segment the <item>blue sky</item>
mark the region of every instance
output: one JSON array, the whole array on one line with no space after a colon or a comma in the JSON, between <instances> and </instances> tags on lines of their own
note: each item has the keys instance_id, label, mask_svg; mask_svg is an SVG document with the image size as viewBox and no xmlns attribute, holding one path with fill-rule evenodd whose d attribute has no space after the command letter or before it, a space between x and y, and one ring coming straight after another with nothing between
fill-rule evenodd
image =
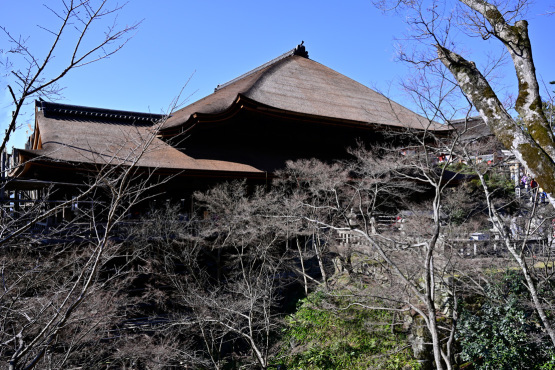
<instances>
[{"instance_id":1,"label":"blue sky","mask_svg":"<svg viewBox=\"0 0 555 370\"><path fill-rule=\"evenodd\" d=\"M409 66L395 61L395 45L407 29L402 16L384 15L368 1L267 1L179 0L131 0L120 13L117 23L124 25L143 20L136 34L123 49L108 59L70 72L60 84L65 87L63 103L136 111L164 112L187 81L191 78L183 93L192 102L212 92L214 87L266 62L293 48L303 40L311 58L370 87L385 93L400 103L412 108L410 100L401 90L399 82L411 73ZM0 24L16 35L28 36L28 45L40 55L51 40L50 35L37 26L51 27L57 20L43 5L44 1L26 0L13 1L0 0ZM555 79L555 71L551 68L555 55L552 40L555 29L555 16L541 15L552 7L551 1L536 1L529 13L530 31L538 75L547 81ZM11 110L6 89L9 78L0 80L0 129L5 129ZM462 39L471 59L479 61L494 44ZM510 90L514 88L514 72L509 68L502 72L502 84ZM24 128L17 137L16 146L24 140L26 123L32 119L32 114L28 114L19 122ZM4 35L0 35L0 56L5 58L8 47ZM55 7L57 0L49 0L48 5ZM56 62L62 63L64 58L61 52Z\"/></svg>"}]
</instances>

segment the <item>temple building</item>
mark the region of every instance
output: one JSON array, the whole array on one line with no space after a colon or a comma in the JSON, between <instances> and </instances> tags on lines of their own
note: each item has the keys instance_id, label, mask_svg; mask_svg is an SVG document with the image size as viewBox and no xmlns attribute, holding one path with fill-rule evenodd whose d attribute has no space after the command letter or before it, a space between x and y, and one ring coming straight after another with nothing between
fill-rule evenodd
<instances>
[{"instance_id":1,"label":"temple building","mask_svg":"<svg viewBox=\"0 0 555 370\"><path fill-rule=\"evenodd\" d=\"M8 166L6 157L2 162L8 174L3 191L13 192L39 190L52 185L60 189L57 194L67 198L104 168L131 166L151 178L166 179L158 190L170 198L185 199L192 191L206 188L218 182L233 179L246 179L252 183L268 184L275 170L283 168L288 160L315 158L329 161L348 157L347 149L362 141L370 145L387 141L391 131L432 132L439 135L447 135L451 129L421 116L371 89L309 58L306 48L302 45L216 88L213 93L167 116L87 107L37 101L34 131L25 148L15 150ZM19 195L12 195L10 199L18 199Z\"/></svg>"}]
</instances>

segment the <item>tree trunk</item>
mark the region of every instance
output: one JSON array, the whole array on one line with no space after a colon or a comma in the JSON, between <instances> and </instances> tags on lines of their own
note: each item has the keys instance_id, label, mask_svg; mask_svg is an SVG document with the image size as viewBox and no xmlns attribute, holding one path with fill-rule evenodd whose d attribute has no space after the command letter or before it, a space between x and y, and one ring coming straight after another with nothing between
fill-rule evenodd
<instances>
[{"instance_id":1,"label":"tree trunk","mask_svg":"<svg viewBox=\"0 0 555 370\"><path fill-rule=\"evenodd\" d=\"M304 285L305 295L308 296L308 286L305 268L304 264L304 260L298 236L296 236L296 243L299 254L299 258L300 260L303 278Z\"/></svg>"},{"instance_id":2,"label":"tree trunk","mask_svg":"<svg viewBox=\"0 0 555 370\"><path fill-rule=\"evenodd\" d=\"M327 275L325 271L322 254L320 248L320 239L319 235L315 234L313 234L313 240L315 251L319 265L325 289L327 290L328 288L327 279Z\"/></svg>"},{"instance_id":3,"label":"tree trunk","mask_svg":"<svg viewBox=\"0 0 555 370\"><path fill-rule=\"evenodd\" d=\"M502 105L488 82L478 69L475 64L441 45L436 45L439 58L451 72L464 93L476 108L493 133L504 146L509 149L548 194L551 204L555 206L555 149L555 139L544 113L534 66L530 41L528 34L528 23L523 20L515 22L514 26L509 25L496 7L482 0L459 0L483 16L491 26L488 32L504 44L512 58L519 84L519 93L514 107L522 119L524 127L519 126Z\"/></svg>"},{"instance_id":4,"label":"tree trunk","mask_svg":"<svg viewBox=\"0 0 555 370\"><path fill-rule=\"evenodd\" d=\"M520 267L526 281L526 285L531 296L534 307L538 313L545 331L547 332L554 346L555 346L555 332L546 314L536 288L536 284L531 276L530 271L524 259L520 255L511 243L511 238L507 231L505 225L491 201L490 193L483 176L479 171L478 173L485 193L487 205L491 213L494 226L498 231L506 247Z\"/></svg>"}]
</instances>

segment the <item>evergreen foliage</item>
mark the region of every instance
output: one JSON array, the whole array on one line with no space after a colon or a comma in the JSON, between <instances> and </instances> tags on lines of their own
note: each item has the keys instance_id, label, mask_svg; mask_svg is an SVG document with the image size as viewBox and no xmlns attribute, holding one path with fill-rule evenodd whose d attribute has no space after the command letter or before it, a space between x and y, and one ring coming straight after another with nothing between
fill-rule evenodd
<instances>
[{"instance_id":1,"label":"evergreen foliage","mask_svg":"<svg viewBox=\"0 0 555 370\"><path fill-rule=\"evenodd\" d=\"M475 369L550 369L554 367L553 352L549 345L549 341L541 330L539 320L534 310L525 304L528 294L521 275L517 271L508 270L498 283L490 283L485 288L485 296L470 301L462 307L457 337L461 347L461 358L465 361L472 362Z\"/></svg>"},{"instance_id":2,"label":"evergreen foliage","mask_svg":"<svg viewBox=\"0 0 555 370\"><path fill-rule=\"evenodd\" d=\"M282 339L282 354L278 357L280 362L293 369L419 369L419 363L413 358L411 349L405 334L396 327L392 328L393 316L389 311L370 310L359 306L349 306L347 301L338 299L323 293L316 292L300 302L297 312L287 317Z\"/></svg>"}]
</instances>

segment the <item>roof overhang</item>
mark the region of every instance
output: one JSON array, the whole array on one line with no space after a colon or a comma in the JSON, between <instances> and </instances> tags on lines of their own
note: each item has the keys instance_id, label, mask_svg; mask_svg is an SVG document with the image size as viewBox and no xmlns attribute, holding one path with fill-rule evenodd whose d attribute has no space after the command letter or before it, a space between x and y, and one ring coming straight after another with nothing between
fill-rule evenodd
<instances>
[{"instance_id":1,"label":"roof overhang","mask_svg":"<svg viewBox=\"0 0 555 370\"><path fill-rule=\"evenodd\" d=\"M430 121L430 128L417 129L369 122L356 121L296 112L273 107L249 98L239 93L231 105L226 109L217 113L194 113L181 125L159 130L159 135L165 138L169 138L189 132L198 124L214 124L228 121L243 111L255 112L261 116L265 116L293 121L332 126L336 126L363 130L376 131L407 132L416 133L433 132L434 135L444 136L448 135L454 128L447 126L439 131L436 127L438 123Z\"/></svg>"},{"instance_id":2,"label":"roof overhang","mask_svg":"<svg viewBox=\"0 0 555 370\"><path fill-rule=\"evenodd\" d=\"M8 176L13 179L23 177L34 168L46 168L69 171L76 174L76 169L82 174L98 174L102 169L107 170L113 169L118 167L125 168L129 168L129 166L121 165L112 165L88 163L68 160L62 161L50 158L32 151L24 150L17 150L19 157L20 164ZM134 174L142 174L152 176L160 175L165 176L190 177L213 178L240 178L263 179L268 178L268 173L254 168L252 171L216 169L186 169L157 167L135 166ZM236 165L242 166L240 163Z\"/></svg>"}]
</instances>

